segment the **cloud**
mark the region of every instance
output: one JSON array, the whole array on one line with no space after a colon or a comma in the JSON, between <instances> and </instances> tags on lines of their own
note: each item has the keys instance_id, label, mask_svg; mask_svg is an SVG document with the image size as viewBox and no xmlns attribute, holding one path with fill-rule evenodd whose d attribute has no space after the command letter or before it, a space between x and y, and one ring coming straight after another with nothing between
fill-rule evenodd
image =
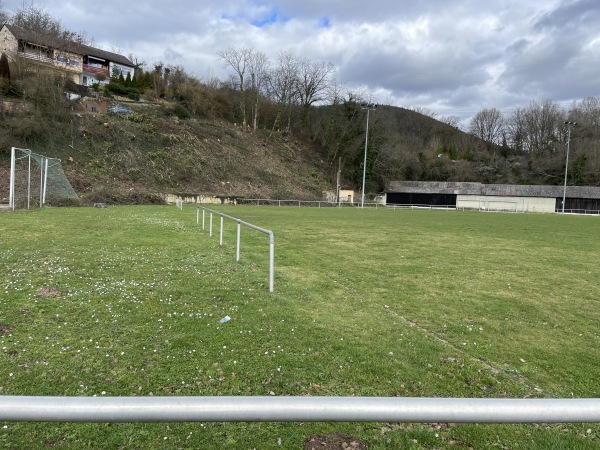
<instances>
[{"instance_id":1,"label":"cloud","mask_svg":"<svg viewBox=\"0 0 600 450\"><path fill-rule=\"evenodd\" d=\"M438 111L440 115L458 115L466 119L482 108L495 107L508 111L534 100L549 99L565 103L600 94L597 66L600 59L600 37L596 29L600 20L600 5L597 0L489 0L482 2L471 0L430 0L426 2L399 2L395 0L303 0L233 0L176 1L118 2L114 0L86 3L72 1L46 0L46 7L56 17L60 18L68 29L87 32L99 46L110 50L117 48L127 55L132 54L151 64L156 61L181 66L198 77L210 73L225 79L227 72L216 56L217 51L230 47L248 47L264 52L273 61L282 50L288 50L300 57L334 63L342 82L347 88L398 106L419 106ZM16 9L21 0L4 0L4 9Z\"/></svg>"}]
</instances>

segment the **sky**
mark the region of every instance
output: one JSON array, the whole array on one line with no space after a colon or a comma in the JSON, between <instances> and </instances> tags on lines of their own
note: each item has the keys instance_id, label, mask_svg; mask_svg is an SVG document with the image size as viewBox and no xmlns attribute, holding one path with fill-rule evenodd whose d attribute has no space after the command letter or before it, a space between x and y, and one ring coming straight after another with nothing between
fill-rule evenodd
<instances>
[{"instance_id":1,"label":"sky","mask_svg":"<svg viewBox=\"0 0 600 450\"><path fill-rule=\"evenodd\" d=\"M71 31L84 32L96 47L135 57L151 66L157 62L180 66L201 80L216 77L225 80L230 72L218 58L217 52L230 47L249 48L264 52L274 64L281 51L289 51L301 58L332 63L337 68L337 77L344 88L377 103L419 109L434 113L439 117L458 116L463 124L483 108L496 108L507 114L534 101L552 100L567 108L575 101L600 96L600 0L201 0L141 1L105 0L94 2L47 0L35 4L42 7ZM18 8L24 0L2 0L3 10L10 12Z\"/></svg>"}]
</instances>

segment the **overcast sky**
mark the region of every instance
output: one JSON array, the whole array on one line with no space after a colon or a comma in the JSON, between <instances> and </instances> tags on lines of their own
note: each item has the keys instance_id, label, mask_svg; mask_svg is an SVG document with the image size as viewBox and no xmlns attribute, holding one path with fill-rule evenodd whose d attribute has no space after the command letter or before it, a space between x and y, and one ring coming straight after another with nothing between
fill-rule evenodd
<instances>
[{"instance_id":1,"label":"overcast sky","mask_svg":"<svg viewBox=\"0 0 600 450\"><path fill-rule=\"evenodd\" d=\"M442 116L456 115L465 120L483 108L495 107L507 113L532 101L553 100L567 107L575 100L600 96L600 0L211 0L83 1L45 0L36 3L62 22L67 30L85 32L97 47L137 57L150 65L157 61L180 66L201 79L214 76L224 79L227 75L216 55L217 51L230 47L245 47L262 51L274 62L280 50L291 50L296 56L333 63L337 67L339 80L348 89L371 95L374 101L397 106L426 108ZM2 0L4 10L14 11L23 0Z\"/></svg>"}]
</instances>

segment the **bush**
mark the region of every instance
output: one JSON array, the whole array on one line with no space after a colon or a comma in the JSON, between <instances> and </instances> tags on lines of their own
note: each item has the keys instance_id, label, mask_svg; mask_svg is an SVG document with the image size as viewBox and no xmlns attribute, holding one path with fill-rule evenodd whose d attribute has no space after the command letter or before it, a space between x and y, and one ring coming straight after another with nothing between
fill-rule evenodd
<instances>
[{"instance_id":1,"label":"bush","mask_svg":"<svg viewBox=\"0 0 600 450\"><path fill-rule=\"evenodd\" d=\"M177 104L174 109L174 114L180 119L186 119L190 117L190 113L189 112L185 107L180 104Z\"/></svg>"},{"instance_id":2,"label":"bush","mask_svg":"<svg viewBox=\"0 0 600 450\"><path fill-rule=\"evenodd\" d=\"M0 78L0 92L8 97L19 98L23 98L24 92L20 85L7 79Z\"/></svg>"},{"instance_id":3,"label":"bush","mask_svg":"<svg viewBox=\"0 0 600 450\"><path fill-rule=\"evenodd\" d=\"M125 85L115 81L111 81L110 83L104 86L105 92L112 95L122 96L137 101L139 101L141 94L139 90L135 88L130 87L126 87Z\"/></svg>"}]
</instances>

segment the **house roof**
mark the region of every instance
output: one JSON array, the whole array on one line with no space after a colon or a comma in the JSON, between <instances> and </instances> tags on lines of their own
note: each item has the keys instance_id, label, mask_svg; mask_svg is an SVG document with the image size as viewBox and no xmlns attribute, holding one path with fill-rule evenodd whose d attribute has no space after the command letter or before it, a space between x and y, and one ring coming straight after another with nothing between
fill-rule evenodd
<instances>
[{"instance_id":1,"label":"house roof","mask_svg":"<svg viewBox=\"0 0 600 450\"><path fill-rule=\"evenodd\" d=\"M126 57L122 55L85 45L58 37L46 35L21 28L13 25L5 24L4 26L15 38L41 45L83 55L96 57L134 68L134 64Z\"/></svg>"}]
</instances>

